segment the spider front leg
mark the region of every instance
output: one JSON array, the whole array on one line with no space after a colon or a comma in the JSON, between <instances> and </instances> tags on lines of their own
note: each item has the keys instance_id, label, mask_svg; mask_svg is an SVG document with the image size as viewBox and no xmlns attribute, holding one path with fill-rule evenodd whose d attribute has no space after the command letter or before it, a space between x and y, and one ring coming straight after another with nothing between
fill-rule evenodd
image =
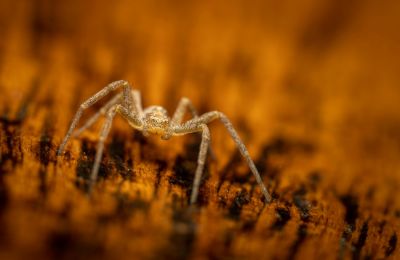
<instances>
[{"instance_id":1,"label":"spider front leg","mask_svg":"<svg viewBox=\"0 0 400 260\"><path fill-rule=\"evenodd\" d=\"M216 119L220 119L220 120L228 131L230 135L234 141L241 154L245 159L251 171L255 177L257 182L258 183L265 198L267 203L271 202L271 197L263 182L261 177L253 161L250 156L248 151L244 144L241 140L233 126L228 118L222 113L217 111L212 111L214 112L209 112L202 115L197 118L188 121L175 129L175 135L180 135L188 133L197 132L200 125L207 124L212 121Z\"/></svg>"},{"instance_id":2,"label":"spider front leg","mask_svg":"<svg viewBox=\"0 0 400 260\"><path fill-rule=\"evenodd\" d=\"M202 135L202 139L199 152L197 166L194 179L192 191L190 199L190 204L194 204L197 200L200 185L201 181L201 177L203 173L204 169L205 162L207 157L207 152L209 147L210 141L210 133L208 128L207 125L203 124L201 126Z\"/></svg>"},{"instance_id":3,"label":"spider front leg","mask_svg":"<svg viewBox=\"0 0 400 260\"><path fill-rule=\"evenodd\" d=\"M78 129L73 133L73 137L77 137L78 136L84 131L90 127L98 120L100 116L105 115L110 108L116 104L121 102L120 97L121 99L122 93L119 93L107 103L102 107L100 109L96 114L89 118L83 126Z\"/></svg>"},{"instance_id":4,"label":"spider front leg","mask_svg":"<svg viewBox=\"0 0 400 260\"><path fill-rule=\"evenodd\" d=\"M86 122L82 127L75 131L73 135L74 137L78 136L84 131L90 127L97 121L100 116L105 115L108 110L114 105L118 103L121 103L121 99L122 93L119 93L101 108L99 112L98 112L86 121ZM138 114L139 117L142 117L143 111L141 100L140 92L137 90L132 90L131 92L133 101L133 105Z\"/></svg>"},{"instance_id":5,"label":"spider front leg","mask_svg":"<svg viewBox=\"0 0 400 260\"><path fill-rule=\"evenodd\" d=\"M80 107L76 113L73 119L69 129L60 146L58 150L57 155L61 155L63 151L65 146L78 123L79 120L82 115L84 110L85 110L97 102L102 98L107 95L111 92L121 87L123 88L123 96L122 105L130 111L133 109L133 113L136 113L136 108L132 107L132 98L130 86L128 82L123 80L119 80L121 81L116 81L109 84L90 98L80 105Z\"/></svg>"}]
</instances>

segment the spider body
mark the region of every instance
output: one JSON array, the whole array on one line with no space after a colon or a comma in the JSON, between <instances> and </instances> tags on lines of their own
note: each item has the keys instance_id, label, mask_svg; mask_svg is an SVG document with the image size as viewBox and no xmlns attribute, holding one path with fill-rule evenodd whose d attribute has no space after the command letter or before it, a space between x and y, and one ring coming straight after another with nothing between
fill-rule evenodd
<instances>
[{"instance_id":1,"label":"spider body","mask_svg":"<svg viewBox=\"0 0 400 260\"><path fill-rule=\"evenodd\" d=\"M165 136L168 131L168 129L170 126L170 122L171 120L166 109L160 106L151 106L144 109L143 114L143 119L142 119L144 123L142 131L145 136L149 134L149 133L158 135L163 136Z\"/></svg>"},{"instance_id":2,"label":"spider body","mask_svg":"<svg viewBox=\"0 0 400 260\"><path fill-rule=\"evenodd\" d=\"M73 119L68 131L63 140L56 154L61 155L63 152L66 144L72 135L77 136L96 122L100 116L105 116L106 119L101 130L94 163L91 174L91 188L96 181L104 148L104 142L111 128L113 119L117 113L124 117L131 127L142 132L146 136L153 134L161 136L165 141L173 136L179 136L191 133L201 133L202 137L198 159L198 163L195 174L192 191L190 199L190 203L195 203L197 199L201 178L210 142L210 133L207 124L214 120L219 119L223 124L236 144L240 152L247 162L260 187L266 202L270 202L271 198L246 148L229 120L223 113L216 111L206 113L199 116L188 98L182 98L174 114L170 118L165 108L158 106L151 106L144 109L142 108L140 92L136 90L133 90L127 81L122 80L111 83L81 104ZM74 132L80 118L85 110L113 91L123 88L122 93L117 94L109 101L79 129ZM188 110L193 118L183 123L183 117Z\"/></svg>"}]
</instances>

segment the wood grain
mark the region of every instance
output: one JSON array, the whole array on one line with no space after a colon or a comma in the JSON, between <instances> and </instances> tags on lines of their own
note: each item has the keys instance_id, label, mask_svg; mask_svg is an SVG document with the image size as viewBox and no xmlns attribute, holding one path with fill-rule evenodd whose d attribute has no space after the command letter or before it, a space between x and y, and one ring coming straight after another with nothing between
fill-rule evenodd
<instances>
[{"instance_id":1,"label":"wood grain","mask_svg":"<svg viewBox=\"0 0 400 260\"><path fill-rule=\"evenodd\" d=\"M289 1L152 1L134 2L125 0L111 1L4 1L0 2L0 195L0 258L5 259L88 259L366 259L399 258L398 237L400 230L400 127L399 18L400 5L394 1L383 4L374 1L301 1L295 6ZM200 139L198 135L174 138L166 142L154 137L146 138L134 131L120 117L116 120L107 143L98 182L91 197L87 196L87 182L93 162L101 122L68 145L66 155L56 158L55 153L79 104L110 82L119 79L128 80L141 91L145 105L160 104L172 113L182 95L190 98L201 113L220 109L230 118L242 137L274 198L271 204L265 205L255 180L220 123L211 123L212 145L218 159L209 158L200 191L198 205L194 207L188 205ZM100 105L96 105L84 118L93 114Z\"/></svg>"}]
</instances>

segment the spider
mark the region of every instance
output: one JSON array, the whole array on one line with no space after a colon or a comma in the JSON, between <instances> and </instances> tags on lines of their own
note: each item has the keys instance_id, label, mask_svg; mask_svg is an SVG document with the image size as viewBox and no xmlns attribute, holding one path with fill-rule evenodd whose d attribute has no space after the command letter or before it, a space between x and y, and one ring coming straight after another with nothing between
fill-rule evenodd
<instances>
[{"instance_id":1,"label":"spider","mask_svg":"<svg viewBox=\"0 0 400 260\"><path fill-rule=\"evenodd\" d=\"M216 111L208 112L201 115L198 115L191 101L187 98L181 99L171 119L166 110L160 106L150 106L146 108L142 108L140 92L137 90L133 90L128 82L124 80L119 80L111 83L81 104L73 119L68 131L65 136L57 152L58 157L62 154L66 145L72 134L75 137L94 124L99 117L104 115L106 118L101 130L96 152L95 159L90 178L90 188L96 182L100 164L104 148L104 142L109 133L113 119L117 113L127 120L130 126L142 132L145 137L151 134L159 135L163 140L167 140L174 136L179 136L191 133L200 132L202 136L198 158L198 162L195 174L190 200L190 204L194 204L197 200L201 177L203 172L210 141L210 132L207 124L218 118L223 124L236 144L240 152L247 162L259 185L267 203L271 202L271 197L264 184L257 169L246 148L229 120L223 113ZM83 112L88 108L110 93L122 87L123 92L117 94L109 101L78 130L74 131ZM182 123L185 113L189 110L193 118Z\"/></svg>"}]
</instances>

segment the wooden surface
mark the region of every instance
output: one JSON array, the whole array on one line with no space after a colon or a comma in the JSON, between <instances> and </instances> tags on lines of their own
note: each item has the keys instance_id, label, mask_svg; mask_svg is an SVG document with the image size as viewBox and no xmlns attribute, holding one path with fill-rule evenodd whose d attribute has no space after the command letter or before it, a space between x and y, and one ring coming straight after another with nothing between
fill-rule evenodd
<instances>
[{"instance_id":1,"label":"wooden surface","mask_svg":"<svg viewBox=\"0 0 400 260\"><path fill-rule=\"evenodd\" d=\"M142 3L127 1L16 1L2 0L0 4L0 250L0 259L88 259L365 259L400 258L398 239L400 228L400 93L399 4L395 1L383 3L375 1L304 1L295 6L292 1L171 1L146 1ZM163 105L172 113L182 95L191 98L199 111L220 110L230 117L250 151L275 201L266 206L254 179L220 123L211 123L212 145L218 159L208 161L196 208L188 205L199 142L197 135L174 138L166 142L155 138L145 138L135 132L121 119L117 119L108 140L98 182L92 196L88 197L86 191L101 122L68 145L65 156L56 158L55 153L79 104L110 82L125 78L142 92L144 105ZM85 118L96 111L97 106L85 114Z\"/></svg>"}]
</instances>

